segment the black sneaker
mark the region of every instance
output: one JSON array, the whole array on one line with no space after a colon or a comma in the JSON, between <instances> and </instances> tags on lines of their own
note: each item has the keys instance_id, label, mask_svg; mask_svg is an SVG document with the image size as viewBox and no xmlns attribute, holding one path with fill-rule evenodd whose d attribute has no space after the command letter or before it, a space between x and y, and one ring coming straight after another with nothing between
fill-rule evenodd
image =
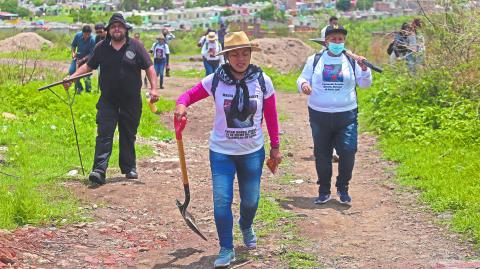
<instances>
[{"instance_id":1,"label":"black sneaker","mask_svg":"<svg viewBox=\"0 0 480 269\"><path fill-rule=\"evenodd\" d=\"M343 191L337 191L337 195L339 196L339 200L341 200L339 202L343 204L347 204L351 203L352 200L348 193L349 192L345 190Z\"/></svg>"},{"instance_id":2,"label":"black sneaker","mask_svg":"<svg viewBox=\"0 0 480 269\"><path fill-rule=\"evenodd\" d=\"M101 185L106 184L105 176L101 173L94 171L92 171L89 176L89 180L94 183Z\"/></svg>"},{"instance_id":3,"label":"black sneaker","mask_svg":"<svg viewBox=\"0 0 480 269\"><path fill-rule=\"evenodd\" d=\"M324 204L328 202L330 199L331 201L331 195L329 194L320 194L314 201L315 204Z\"/></svg>"},{"instance_id":4,"label":"black sneaker","mask_svg":"<svg viewBox=\"0 0 480 269\"><path fill-rule=\"evenodd\" d=\"M138 175L135 169L130 170L132 171L126 173L126 175L125 175L127 179L138 179Z\"/></svg>"}]
</instances>

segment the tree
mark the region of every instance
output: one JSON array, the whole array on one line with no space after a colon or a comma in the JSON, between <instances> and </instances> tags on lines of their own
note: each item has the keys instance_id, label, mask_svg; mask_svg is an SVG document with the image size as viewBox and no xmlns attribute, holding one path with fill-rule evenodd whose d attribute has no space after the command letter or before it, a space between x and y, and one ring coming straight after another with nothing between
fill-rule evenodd
<instances>
[{"instance_id":1,"label":"tree","mask_svg":"<svg viewBox=\"0 0 480 269\"><path fill-rule=\"evenodd\" d=\"M286 16L285 11L278 11L273 5L269 5L269 6L256 13L256 15L255 16L260 18L263 20L277 21L281 22L285 22L286 20Z\"/></svg>"},{"instance_id":2,"label":"tree","mask_svg":"<svg viewBox=\"0 0 480 269\"><path fill-rule=\"evenodd\" d=\"M47 2L46 2L48 6L52 6L57 4L57 1L55 0L47 0Z\"/></svg>"},{"instance_id":3,"label":"tree","mask_svg":"<svg viewBox=\"0 0 480 269\"><path fill-rule=\"evenodd\" d=\"M18 2L15 0L0 0L0 10L3 11L14 13L19 15L19 17L27 17L31 15L31 12L27 8L21 7L18 6Z\"/></svg>"},{"instance_id":4,"label":"tree","mask_svg":"<svg viewBox=\"0 0 480 269\"><path fill-rule=\"evenodd\" d=\"M143 21L141 16L137 15L132 15L134 16L127 17L126 20L127 22L138 26L142 25Z\"/></svg>"},{"instance_id":5,"label":"tree","mask_svg":"<svg viewBox=\"0 0 480 269\"><path fill-rule=\"evenodd\" d=\"M42 0L32 0L32 2L36 8L37 7L43 5L44 1Z\"/></svg>"},{"instance_id":6,"label":"tree","mask_svg":"<svg viewBox=\"0 0 480 269\"><path fill-rule=\"evenodd\" d=\"M18 7L15 13L19 15L21 17L27 17L31 16L32 12L28 9L23 7Z\"/></svg>"},{"instance_id":7,"label":"tree","mask_svg":"<svg viewBox=\"0 0 480 269\"><path fill-rule=\"evenodd\" d=\"M149 0L151 1L146 1L142 3L142 7L143 9L147 9L149 10L153 7L155 9L160 9L162 4L162 0Z\"/></svg>"},{"instance_id":8,"label":"tree","mask_svg":"<svg viewBox=\"0 0 480 269\"><path fill-rule=\"evenodd\" d=\"M356 5L357 9L363 10L367 10L371 8L372 6L373 8L373 0L357 0L357 1Z\"/></svg>"},{"instance_id":9,"label":"tree","mask_svg":"<svg viewBox=\"0 0 480 269\"><path fill-rule=\"evenodd\" d=\"M17 10L18 4L16 0L3 0L5 1L0 1L0 8L2 11L13 12Z\"/></svg>"},{"instance_id":10,"label":"tree","mask_svg":"<svg viewBox=\"0 0 480 269\"><path fill-rule=\"evenodd\" d=\"M93 12L87 9L74 9L76 10L72 10L70 14L70 17L72 17L74 22L91 23L96 23L95 19L93 17Z\"/></svg>"},{"instance_id":11,"label":"tree","mask_svg":"<svg viewBox=\"0 0 480 269\"><path fill-rule=\"evenodd\" d=\"M336 8L343 11L348 11L351 7L351 0L337 0L336 4Z\"/></svg>"},{"instance_id":12,"label":"tree","mask_svg":"<svg viewBox=\"0 0 480 269\"><path fill-rule=\"evenodd\" d=\"M225 17L232 15L234 15L235 12L232 10L227 10L229 9L222 11L220 14L220 16Z\"/></svg>"},{"instance_id":13,"label":"tree","mask_svg":"<svg viewBox=\"0 0 480 269\"><path fill-rule=\"evenodd\" d=\"M140 9L140 5L139 0L122 0L121 5L120 3L120 8L125 11L139 10Z\"/></svg>"},{"instance_id":14,"label":"tree","mask_svg":"<svg viewBox=\"0 0 480 269\"><path fill-rule=\"evenodd\" d=\"M269 5L269 6L256 13L256 16L260 17L263 20L270 20L270 21L274 20L275 16L275 8L273 5Z\"/></svg>"},{"instance_id":15,"label":"tree","mask_svg":"<svg viewBox=\"0 0 480 269\"><path fill-rule=\"evenodd\" d=\"M161 7L165 9L170 9L174 8L174 4L173 4L172 0L162 0L162 2Z\"/></svg>"},{"instance_id":16,"label":"tree","mask_svg":"<svg viewBox=\"0 0 480 269\"><path fill-rule=\"evenodd\" d=\"M189 0L187 0L185 6L185 8L193 8L194 7L193 3Z\"/></svg>"}]
</instances>

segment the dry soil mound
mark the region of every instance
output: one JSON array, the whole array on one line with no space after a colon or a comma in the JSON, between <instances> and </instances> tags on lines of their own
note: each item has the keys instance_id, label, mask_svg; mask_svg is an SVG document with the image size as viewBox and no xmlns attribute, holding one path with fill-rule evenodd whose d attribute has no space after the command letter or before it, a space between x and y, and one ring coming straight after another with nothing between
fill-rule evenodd
<instances>
[{"instance_id":1,"label":"dry soil mound","mask_svg":"<svg viewBox=\"0 0 480 269\"><path fill-rule=\"evenodd\" d=\"M295 38L264 38L260 39L255 39L253 43L257 43L262 50L261 52L254 52L252 55L252 63L265 67L274 68L280 72L285 73L293 69L301 68L304 64L307 58L314 53L314 49L309 46L300 40Z\"/></svg>"},{"instance_id":2,"label":"dry soil mound","mask_svg":"<svg viewBox=\"0 0 480 269\"><path fill-rule=\"evenodd\" d=\"M6 52L17 51L26 49L27 50L39 50L45 44L51 47L53 43L46 39L35 33L21 33L14 36L0 41L0 52Z\"/></svg>"}]
</instances>

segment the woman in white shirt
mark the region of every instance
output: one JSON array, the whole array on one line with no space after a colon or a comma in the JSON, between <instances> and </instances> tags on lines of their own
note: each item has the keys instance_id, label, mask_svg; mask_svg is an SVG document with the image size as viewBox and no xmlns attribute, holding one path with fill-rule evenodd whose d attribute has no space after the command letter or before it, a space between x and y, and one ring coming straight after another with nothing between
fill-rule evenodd
<instances>
[{"instance_id":1,"label":"woman in white shirt","mask_svg":"<svg viewBox=\"0 0 480 269\"><path fill-rule=\"evenodd\" d=\"M164 89L163 84L164 78L164 74L165 66L168 70L169 66L169 56L170 52L168 44L166 42L165 37L163 34L159 34L161 35L157 38L157 42L153 44L151 49L150 52L153 53L154 61L154 66L156 73L156 75L160 77L160 89Z\"/></svg>"},{"instance_id":2,"label":"woman in white shirt","mask_svg":"<svg viewBox=\"0 0 480 269\"><path fill-rule=\"evenodd\" d=\"M247 248L256 248L257 238L253 229L253 221L257 211L260 194L260 182L265 155L264 144L264 138L262 132L262 121L265 120L270 138L270 158L278 165L281 161L279 146L278 116L276 110L276 100L275 93L271 79L257 66L250 64L252 51L259 51L257 47L252 45L244 32L234 32L225 35L225 47L224 51L218 51L216 55L225 55L229 62L222 65L212 74L206 77L199 83L178 98L175 114L177 122L186 116L187 107L211 95L215 105L215 117L210 138L210 160L214 206L214 215L220 246L220 252L214 263L214 267L225 267L235 260L235 254L233 242L233 217L231 208L234 190L234 179L236 174L238 179L240 203L240 218L238 222L243 238L243 242Z\"/></svg>"},{"instance_id":3,"label":"woman in white shirt","mask_svg":"<svg viewBox=\"0 0 480 269\"><path fill-rule=\"evenodd\" d=\"M344 44L347 32L342 26L336 25L327 27L325 35L327 50L319 54L313 55L308 58L302 73L297 80L297 85L300 91L309 96L308 101L308 107L314 145L314 152L319 188L319 196L313 201L317 204L327 203L331 198L330 193L332 170L332 152L334 147L339 156L338 175L336 183L337 193L341 203L351 203L351 198L348 192L349 182L352 176L357 146L357 105L356 84L363 88L370 86L372 81L371 70L363 64L364 57L356 57L358 62L345 54Z\"/></svg>"},{"instance_id":4,"label":"woman in white shirt","mask_svg":"<svg viewBox=\"0 0 480 269\"><path fill-rule=\"evenodd\" d=\"M206 75L207 76L215 72L215 71L220 65L224 63L223 55L217 55L222 49L216 33L214 32L209 32L206 37L206 41L203 45L201 51L202 57L205 61Z\"/></svg>"}]
</instances>

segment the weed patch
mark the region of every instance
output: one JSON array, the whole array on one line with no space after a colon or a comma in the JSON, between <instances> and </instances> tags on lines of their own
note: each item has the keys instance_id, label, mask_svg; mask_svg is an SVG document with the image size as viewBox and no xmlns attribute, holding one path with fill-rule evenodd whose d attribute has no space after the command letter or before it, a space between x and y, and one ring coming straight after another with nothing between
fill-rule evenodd
<instances>
[{"instance_id":1,"label":"weed patch","mask_svg":"<svg viewBox=\"0 0 480 269\"><path fill-rule=\"evenodd\" d=\"M40 81L34 81L22 86L14 81L4 81L0 86L0 112L6 112L15 115L16 119L8 119L0 116L0 146L5 147L5 164L0 166L0 171L19 177L13 178L0 173L0 228L12 229L25 224L41 225L48 223L65 223L75 221L81 218L78 208L78 201L59 183L69 178L66 174L71 170L79 170L79 164L68 106L47 91L39 92L35 89L47 83ZM73 107L84 165L87 173L92 163L96 132L95 116L96 112L95 105L100 95L92 93L77 96ZM161 140L166 139L172 139L173 134L158 122L159 117L149 111L148 106L144 104L142 117L138 133L142 137ZM147 156L153 154L153 150L147 146L137 144L137 152L139 156ZM162 100L157 105L160 112L173 109L175 102ZM114 168L118 162L118 150L116 139L110 163ZM53 90L61 96L65 95L64 91L60 86ZM97 78L92 78L93 87L95 90Z\"/></svg>"}]
</instances>

